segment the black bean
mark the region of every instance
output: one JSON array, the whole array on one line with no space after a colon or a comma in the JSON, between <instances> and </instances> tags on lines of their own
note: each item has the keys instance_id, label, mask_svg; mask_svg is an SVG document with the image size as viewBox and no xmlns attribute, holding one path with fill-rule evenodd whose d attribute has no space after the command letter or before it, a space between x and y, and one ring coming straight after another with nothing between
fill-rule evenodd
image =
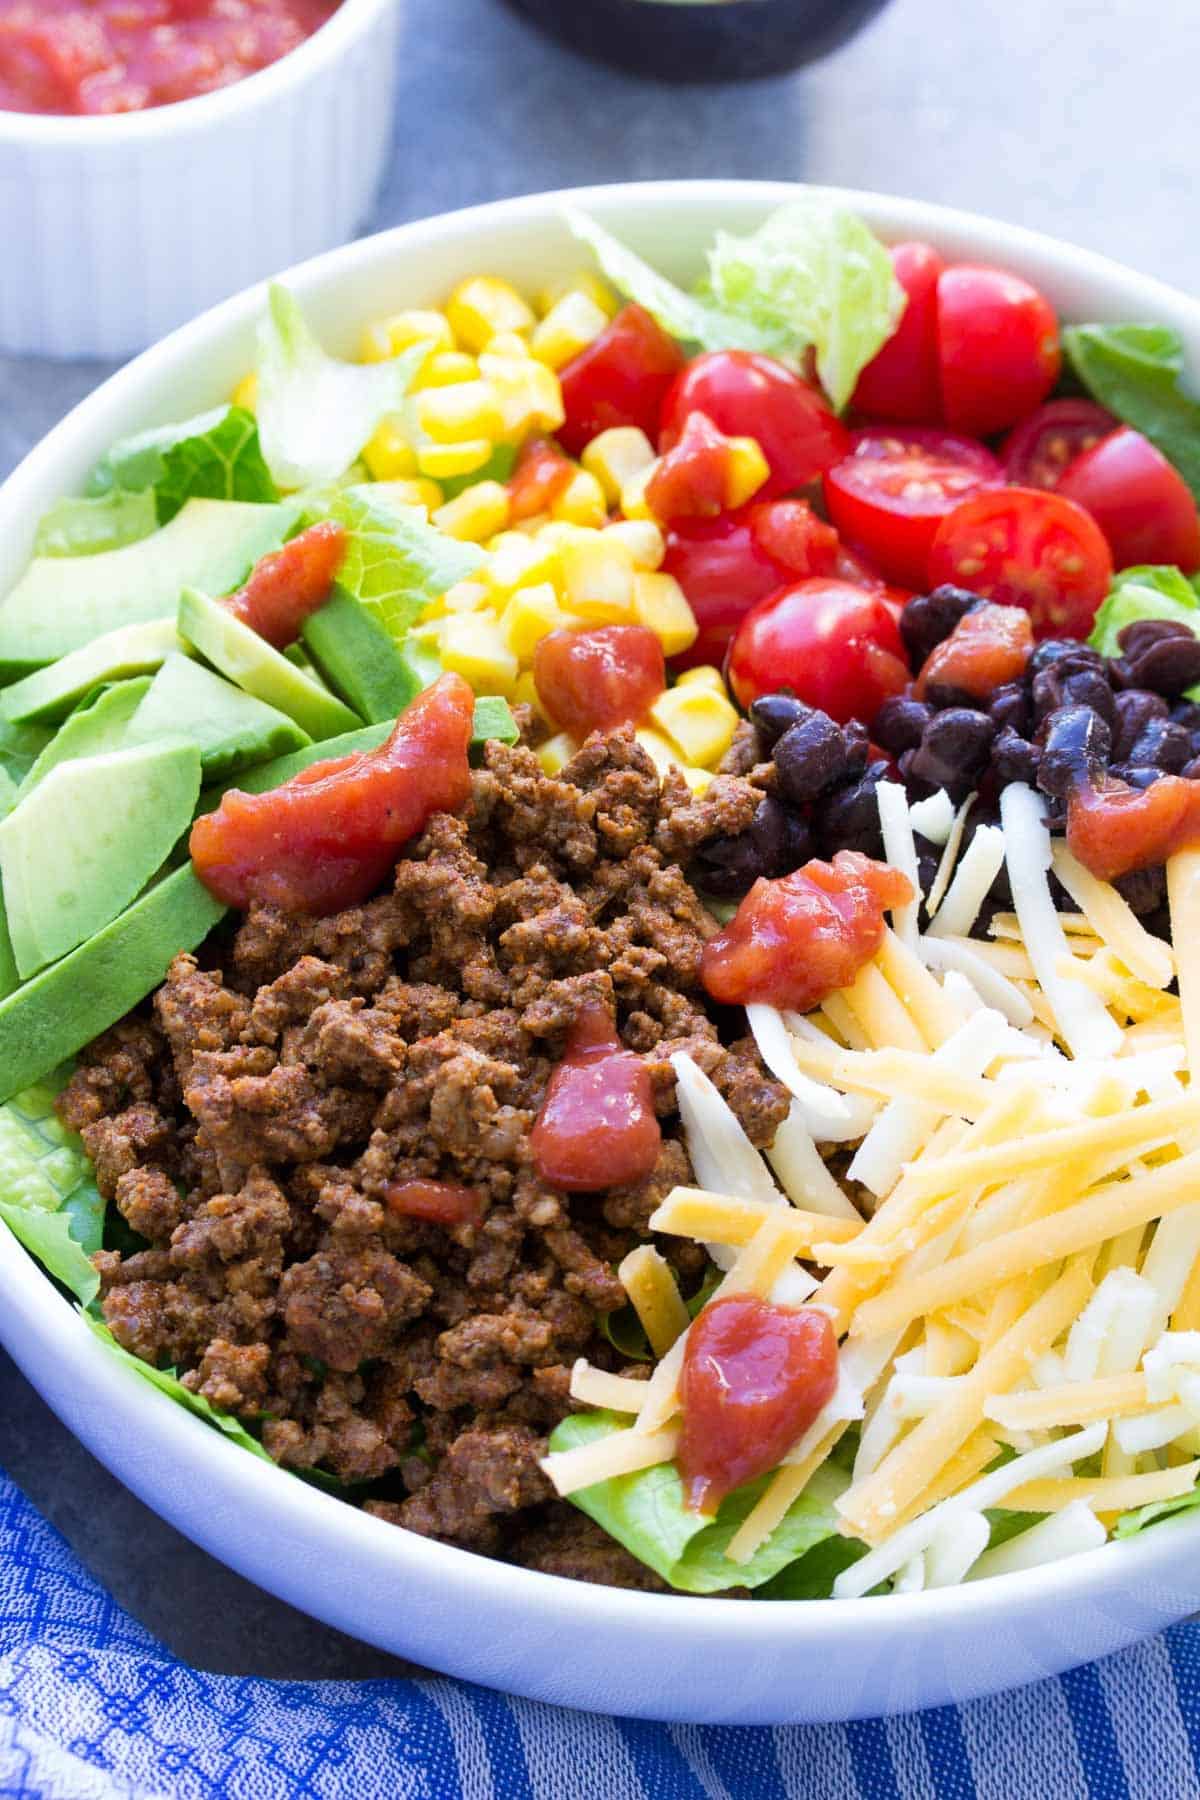
<instances>
[{"instance_id":1,"label":"black bean","mask_svg":"<svg viewBox=\"0 0 1200 1800\"><path fill-rule=\"evenodd\" d=\"M1138 790L1144 790L1163 778L1165 771L1153 766L1125 763L1110 767L1110 776Z\"/></svg>"},{"instance_id":2,"label":"black bean","mask_svg":"<svg viewBox=\"0 0 1200 1800\"><path fill-rule=\"evenodd\" d=\"M1075 639L1054 640L1049 638L1036 646L1027 665L1027 672L1033 676L1051 667L1058 667L1063 674L1089 667L1104 672L1105 660L1097 651Z\"/></svg>"},{"instance_id":3,"label":"black bean","mask_svg":"<svg viewBox=\"0 0 1200 1800\"><path fill-rule=\"evenodd\" d=\"M803 865L815 852L815 842L806 820L769 795L760 802L750 826L741 833L712 840L701 849L692 871L698 886L717 898L740 898L760 876L777 877Z\"/></svg>"},{"instance_id":4,"label":"black bean","mask_svg":"<svg viewBox=\"0 0 1200 1800\"><path fill-rule=\"evenodd\" d=\"M925 692L926 699L936 712L954 707L976 708L979 704L978 696L968 690L947 682L931 681L926 684Z\"/></svg>"},{"instance_id":5,"label":"black bean","mask_svg":"<svg viewBox=\"0 0 1200 1800\"><path fill-rule=\"evenodd\" d=\"M1179 627L1177 635L1141 641L1126 649L1125 655L1113 665L1115 677L1125 686L1149 689L1174 700L1200 680L1200 641L1185 627ZM1168 621L1143 621L1144 626ZM1122 638L1135 627L1120 633Z\"/></svg>"},{"instance_id":6,"label":"black bean","mask_svg":"<svg viewBox=\"0 0 1200 1800\"><path fill-rule=\"evenodd\" d=\"M809 860L814 853L813 835L807 821L799 814L769 795L760 802L748 831L763 860L765 873L774 876L789 872Z\"/></svg>"},{"instance_id":7,"label":"black bean","mask_svg":"<svg viewBox=\"0 0 1200 1800\"><path fill-rule=\"evenodd\" d=\"M907 750L916 748L927 723L932 716L932 710L928 705L904 695L896 695L884 701L874 719L873 731L876 742L883 748L898 756Z\"/></svg>"},{"instance_id":8,"label":"black bean","mask_svg":"<svg viewBox=\"0 0 1200 1800\"><path fill-rule=\"evenodd\" d=\"M878 777L869 770L862 778L833 789L818 805L816 818L825 854L830 857L839 849L857 850L876 858L883 857L883 845L876 792Z\"/></svg>"},{"instance_id":9,"label":"black bean","mask_svg":"<svg viewBox=\"0 0 1200 1800\"><path fill-rule=\"evenodd\" d=\"M1174 721L1183 725L1186 730L1193 734L1200 732L1200 706L1194 702L1185 700L1178 702L1170 708L1170 716Z\"/></svg>"},{"instance_id":10,"label":"black bean","mask_svg":"<svg viewBox=\"0 0 1200 1800\"><path fill-rule=\"evenodd\" d=\"M1167 719L1151 718L1143 727L1131 748L1127 760L1136 765L1152 766L1169 773L1177 773L1192 759L1191 735L1181 726Z\"/></svg>"},{"instance_id":11,"label":"black bean","mask_svg":"<svg viewBox=\"0 0 1200 1800\"><path fill-rule=\"evenodd\" d=\"M1111 728L1115 720L1115 695L1106 674L1093 668L1085 668L1071 671L1061 677L1063 704L1090 706Z\"/></svg>"},{"instance_id":12,"label":"black bean","mask_svg":"<svg viewBox=\"0 0 1200 1800\"><path fill-rule=\"evenodd\" d=\"M757 729L764 748L769 749L786 730L804 716L809 709L792 695L780 692L762 696L750 705L749 717Z\"/></svg>"},{"instance_id":13,"label":"black bean","mask_svg":"<svg viewBox=\"0 0 1200 1800\"><path fill-rule=\"evenodd\" d=\"M1200 780L1200 754L1192 758L1189 762L1180 772L1183 777L1190 780Z\"/></svg>"},{"instance_id":14,"label":"black bean","mask_svg":"<svg viewBox=\"0 0 1200 1800\"><path fill-rule=\"evenodd\" d=\"M849 757L845 737L840 727L825 713L811 708L804 717L790 727L777 742L772 753L778 779L778 788L782 798L796 805L804 804L848 774Z\"/></svg>"},{"instance_id":15,"label":"black bean","mask_svg":"<svg viewBox=\"0 0 1200 1800\"><path fill-rule=\"evenodd\" d=\"M925 595L916 596L903 607L899 623L900 633L914 670L918 671L935 648L948 637L966 614L981 603L980 597L968 591L946 584Z\"/></svg>"},{"instance_id":16,"label":"black bean","mask_svg":"<svg viewBox=\"0 0 1200 1800\"><path fill-rule=\"evenodd\" d=\"M975 787L985 771L997 728L986 713L970 708L952 708L934 715L925 728L919 748L914 752L911 766L914 773L936 788L945 788L953 800L960 801Z\"/></svg>"},{"instance_id":17,"label":"black bean","mask_svg":"<svg viewBox=\"0 0 1200 1800\"><path fill-rule=\"evenodd\" d=\"M1137 916L1153 913L1164 904L1166 897L1166 878L1164 866L1160 864L1133 871L1116 879L1114 885Z\"/></svg>"},{"instance_id":18,"label":"black bean","mask_svg":"<svg viewBox=\"0 0 1200 1800\"><path fill-rule=\"evenodd\" d=\"M1001 787L1014 783L1035 784L1040 753L1010 726L1003 726L994 741L991 754L991 768Z\"/></svg>"},{"instance_id":19,"label":"black bean","mask_svg":"<svg viewBox=\"0 0 1200 1800\"><path fill-rule=\"evenodd\" d=\"M846 746L847 760L846 773L847 777L861 774L867 767L871 746L870 737L866 726L856 719L851 719L841 728Z\"/></svg>"},{"instance_id":20,"label":"black bean","mask_svg":"<svg viewBox=\"0 0 1200 1800\"><path fill-rule=\"evenodd\" d=\"M1132 746L1145 726L1155 719L1164 719L1167 715L1167 703L1161 696L1139 689L1129 689L1114 696L1114 714L1112 754L1115 760L1122 761L1127 759Z\"/></svg>"},{"instance_id":21,"label":"black bean","mask_svg":"<svg viewBox=\"0 0 1200 1800\"><path fill-rule=\"evenodd\" d=\"M1132 656L1154 644L1175 639L1184 639L1193 635L1190 627L1182 620L1159 618L1134 620L1118 632L1117 641L1119 648L1124 655Z\"/></svg>"},{"instance_id":22,"label":"black bean","mask_svg":"<svg viewBox=\"0 0 1200 1800\"><path fill-rule=\"evenodd\" d=\"M993 691L988 707L989 714L999 728L1007 727L1022 735L1027 734L1032 724L1032 711L1029 693L1023 683L1015 682L1000 685Z\"/></svg>"},{"instance_id":23,"label":"black bean","mask_svg":"<svg viewBox=\"0 0 1200 1800\"><path fill-rule=\"evenodd\" d=\"M1037 783L1043 793L1064 799L1080 784L1094 781L1106 766L1111 748L1111 734L1105 721L1089 706L1068 706L1051 713L1039 728L1036 743L1041 751Z\"/></svg>"}]
</instances>

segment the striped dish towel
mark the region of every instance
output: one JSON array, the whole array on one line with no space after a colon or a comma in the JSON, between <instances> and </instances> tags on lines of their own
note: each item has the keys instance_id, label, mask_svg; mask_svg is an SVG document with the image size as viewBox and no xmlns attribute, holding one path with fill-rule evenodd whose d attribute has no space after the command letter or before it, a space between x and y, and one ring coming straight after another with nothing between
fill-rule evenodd
<instances>
[{"instance_id":1,"label":"striped dish towel","mask_svg":"<svg viewBox=\"0 0 1200 1800\"><path fill-rule=\"evenodd\" d=\"M963 1707L843 1726L766 1728L672 1727L569 1712L446 1680L303 1684L200 1674L177 1661L109 1599L10 1481L0 1474L0 1800L455 1800L863 1800L1189 1800L1200 1793L1200 1626L1181 1626L1142 1646L1055 1680Z\"/></svg>"}]
</instances>

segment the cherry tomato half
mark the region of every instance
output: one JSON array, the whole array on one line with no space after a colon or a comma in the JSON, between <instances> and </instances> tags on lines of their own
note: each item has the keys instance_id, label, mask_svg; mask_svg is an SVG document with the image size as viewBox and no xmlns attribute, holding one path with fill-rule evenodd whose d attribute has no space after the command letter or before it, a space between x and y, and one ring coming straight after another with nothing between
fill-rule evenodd
<instances>
[{"instance_id":1,"label":"cherry tomato half","mask_svg":"<svg viewBox=\"0 0 1200 1800\"><path fill-rule=\"evenodd\" d=\"M931 245L917 241L894 245L890 252L894 274L907 295L906 306L895 331L860 375L853 398L853 406L863 414L901 423L928 423L941 417L938 339L937 284L945 264Z\"/></svg>"},{"instance_id":2,"label":"cherry tomato half","mask_svg":"<svg viewBox=\"0 0 1200 1800\"><path fill-rule=\"evenodd\" d=\"M660 641L644 626L608 626L586 631L557 630L540 639L535 650L533 672L538 695L550 716L562 728L581 738L594 730L609 730L621 724L640 720L665 687L665 667Z\"/></svg>"},{"instance_id":3,"label":"cherry tomato half","mask_svg":"<svg viewBox=\"0 0 1200 1800\"><path fill-rule=\"evenodd\" d=\"M983 436L1005 430L1046 399L1057 378L1061 363L1057 318L1053 308L1035 287L1015 274L995 268L965 264L947 268L938 280L938 324L943 417L953 429Z\"/></svg>"},{"instance_id":4,"label":"cherry tomato half","mask_svg":"<svg viewBox=\"0 0 1200 1800\"><path fill-rule=\"evenodd\" d=\"M1057 491L1088 510L1107 539L1116 568L1149 563L1174 564L1188 574L1200 567L1200 521L1195 500L1181 475L1146 437L1134 430L1122 426L1076 457L1060 480Z\"/></svg>"},{"instance_id":5,"label":"cherry tomato half","mask_svg":"<svg viewBox=\"0 0 1200 1800\"><path fill-rule=\"evenodd\" d=\"M888 580L916 590L925 586L929 551L940 521L968 496L1001 483L999 464L985 446L970 438L922 427L867 428L854 433L851 455L825 474L824 489L827 511L841 535L864 550Z\"/></svg>"},{"instance_id":6,"label":"cherry tomato half","mask_svg":"<svg viewBox=\"0 0 1200 1800\"><path fill-rule=\"evenodd\" d=\"M947 516L937 531L930 557L930 584L952 583L998 603L1023 607L1030 614L1035 637L1086 637L1111 583L1113 565L1103 534L1088 512L1057 493L1006 487L968 499Z\"/></svg>"},{"instance_id":7,"label":"cherry tomato half","mask_svg":"<svg viewBox=\"0 0 1200 1800\"><path fill-rule=\"evenodd\" d=\"M1053 490L1074 458L1116 428L1118 421L1099 404L1079 396L1049 401L1014 427L1000 448L1007 483L1016 486Z\"/></svg>"},{"instance_id":8,"label":"cherry tomato half","mask_svg":"<svg viewBox=\"0 0 1200 1800\"><path fill-rule=\"evenodd\" d=\"M673 665L680 668L723 662L729 642L741 621L756 603L798 577L833 574L839 554L838 535L801 500L785 500L752 504L714 520L685 520L668 532L662 570L679 581L699 626L697 641Z\"/></svg>"},{"instance_id":9,"label":"cherry tomato half","mask_svg":"<svg viewBox=\"0 0 1200 1800\"><path fill-rule=\"evenodd\" d=\"M848 452L848 432L816 389L773 359L750 352L733 350L704 353L689 363L671 387L663 407L660 450L670 450L679 439L691 412L703 411L728 437L751 436L757 441L772 471L758 498L763 500L806 487Z\"/></svg>"},{"instance_id":10,"label":"cherry tomato half","mask_svg":"<svg viewBox=\"0 0 1200 1800\"><path fill-rule=\"evenodd\" d=\"M904 690L910 677L895 616L880 594L836 579L814 578L797 583L763 600L744 619L733 642L728 668L729 682L739 703L746 708L760 695L787 687L807 704L824 710L837 722L872 719L885 698Z\"/></svg>"},{"instance_id":11,"label":"cherry tomato half","mask_svg":"<svg viewBox=\"0 0 1200 1800\"><path fill-rule=\"evenodd\" d=\"M606 428L632 425L640 428L653 440L657 435L664 396L685 361L682 351L643 308L628 304L599 336L564 366L559 375L566 419L557 436L573 457L581 455L588 442Z\"/></svg>"}]
</instances>

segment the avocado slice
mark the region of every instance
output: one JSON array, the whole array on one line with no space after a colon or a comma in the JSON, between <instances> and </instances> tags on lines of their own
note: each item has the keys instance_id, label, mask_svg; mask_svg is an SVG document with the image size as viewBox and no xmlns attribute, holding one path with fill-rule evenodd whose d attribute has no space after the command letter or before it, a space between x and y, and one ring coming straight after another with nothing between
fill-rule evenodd
<instances>
[{"instance_id":1,"label":"avocado slice","mask_svg":"<svg viewBox=\"0 0 1200 1800\"><path fill-rule=\"evenodd\" d=\"M180 734L190 737L200 748L203 780L222 780L249 766L307 747L312 739L294 721L179 652L170 654L153 680L142 685L149 690L128 723L124 744L147 743Z\"/></svg>"},{"instance_id":2,"label":"avocado slice","mask_svg":"<svg viewBox=\"0 0 1200 1800\"><path fill-rule=\"evenodd\" d=\"M14 724L34 722L51 723L64 718L96 686L156 670L168 654L179 647L173 618L120 628L34 672L0 692L0 717Z\"/></svg>"},{"instance_id":3,"label":"avocado slice","mask_svg":"<svg viewBox=\"0 0 1200 1800\"><path fill-rule=\"evenodd\" d=\"M200 751L192 741L180 737L58 764L0 824L0 865L9 931L19 974L25 980L110 924L160 869L191 820L200 785Z\"/></svg>"},{"instance_id":4,"label":"avocado slice","mask_svg":"<svg viewBox=\"0 0 1200 1800\"><path fill-rule=\"evenodd\" d=\"M394 720L424 684L378 616L348 591L335 584L330 600L306 620L301 633L303 642L325 681L366 721Z\"/></svg>"},{"instance_id":5,"label":"avocado slice","mask_svg":"<svg viewBox=\"0 0 1200 1800\"><path fill-rule=\"evenodd\" d=\"M174 616L182 586L196 583L217 594L231 590L262 555L278 546L296 519L296 506L193 499L167 524L145 538L122 548L85 557L37 557L0 604L0 680L13 680L121 628Z\"/></svg>"},{"instance_id":6,"label":"avocado slice","mask_svg":"<svg viewBox=\"0 0 1200 1800\"><path fill-rule=\"evenodd\" d=\"M11 993L21 984L9 935L2 897L0 892L0 1000ZM17 802L18 790L15 783L5 770L0 769L0 820L7 816Z\"/></svg>"},{"instance_id":7,"label":"avocado slice","mask_svg":"<svg viewBox=\"0 0 1200 1800\"><path fill-rule=\"evenodd\" d=\"M23 1091L116 1022L161 982L170 962L178 951L194 949L222 917L226 909L205 890L189 864L165 877L97 935L0 1002L0 1103Z\"/></svg>"},{"instance_id":8,"label":"avocado slice","mask_svg":"<svg viewBox=\"0 0 1200 1800\"><path fill-rule=\"evenodd\" d=\"M355 729L363 721L314 679L292 663L217 601L193 587L184 587L179 601L178 633L212 665L245 692L286 714L316 741Z\"/></svg>"},{"instance_id":9,"label":"avocado slice","mask_svg":"<svg viewBox=\"0 0 1200 1800\"><path fill-rule=\"evenodd\" d=\"M100 691L91 703L79 708L67 718L37 759L21 784L20 792L23 797L57 765L63 762L106 752L122 746L129 723L151 684L151 677L146 676L118 682Z\"/></svg>"}]
</instances>

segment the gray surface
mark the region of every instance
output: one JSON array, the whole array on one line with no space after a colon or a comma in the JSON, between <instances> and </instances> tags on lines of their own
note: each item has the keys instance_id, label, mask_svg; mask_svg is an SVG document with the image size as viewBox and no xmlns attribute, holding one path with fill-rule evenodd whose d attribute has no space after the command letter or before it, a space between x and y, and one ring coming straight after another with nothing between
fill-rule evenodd
<instances>
[{"instance_id":1,"label":"gray surface","mask_svg":"<svg viewBox=\"0 0 1200 1800\"><path fill-rule=\"evenodd\" d=\"M546 43L493 0L401 0L409 12L394 162L374 223L381 226L494 197L574 183L673 176L799 177L906 192L994 213L1100 249L1186 287L1200 286L1200 239L1195 230L1195 80L1200 14L1192 0L1058 0L898 0L851 45L814 69L740 89L669 89L593 68ZM268 1599L187 1544L143 1509L68 1437L7 1362L0 1358L0 1454L10 1471L123 1603L182 1655L202 1666L256 1673L351 1677L400 1667ZM98 379L99 369L0 361L0 474Z\"/></svg>"}]
</instances>

